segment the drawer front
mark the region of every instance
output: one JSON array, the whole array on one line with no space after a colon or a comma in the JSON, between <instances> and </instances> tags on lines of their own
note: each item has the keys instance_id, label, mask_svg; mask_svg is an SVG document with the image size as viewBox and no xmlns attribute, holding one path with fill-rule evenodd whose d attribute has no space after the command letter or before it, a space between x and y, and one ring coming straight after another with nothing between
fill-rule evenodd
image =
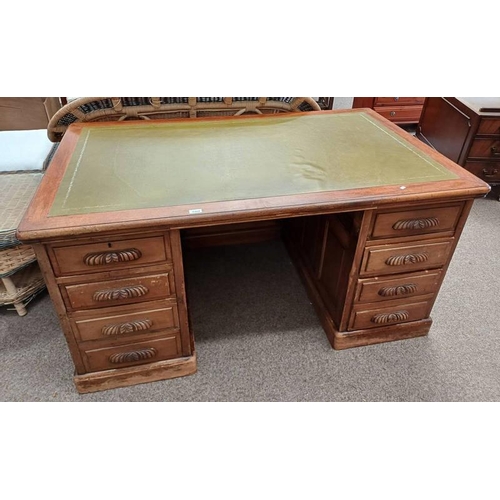
<instances>
[{"instance_id":1,"label":"drawer front","mask_svg":"<svg viewBox=\"0 0 500 500\"><path fill-rule=\"evenodd\" d=\"M500 182L500 163L491 161L489 162L465 162L464 168L472 173L486 182Z\"/></svg>"},{"instance_id":2,"label":"drawer front","mask_svg":"<svg viewBox=\"0 0 500 500\"><path fill-rule=\"evenodd\" d=\"M417 235L448 231L453 231L457 223L462 210L463 204L458 204L453 206L410 210L376 214L371 237L374 239L381 238Z\"/></svg>"},{"instance_id":3,"label":"drawer front","mask_svg":"<svg viewBox=\"0 0 500 500\"><path fill-rule=\"evenodd\" d=\"M96 272L142 266L150 264L168 261L168 254L163 236L145 238L121 240L106 239L102 242L82 245L53 247L49 253L53 261L55 273L59 276L91 272Z\"/></svg>"},{"instance_id":4,"label":"drawer front","mask_svg":"<svg viewBox=\"0 0 500 500\"><path fill-rule=\"evenodd\" d=\"M443 266L447 261L451 251L453 239L439 242L413 245L387 245L367 248L364 255L361 274L367 274L371 273L382 274L395 274Z\"/></svg>"},{"instance_id":5,"label":"drawer front","mask_svg":"<svg viewBox=\"0 0 500 500\"><path fill-rule=\"evenodd\" d=\"M375 106L383 106L390 105L394 106L399 105L423 105L426 97L376 97L374 103Z\"/></svg>"},{"instance_id":6,"label":"drawer front","mask_svg":"<svg viewBox=\"0 0 500 500\"><path fill-rule=\"evenodd\" d=\"M422 274L407 274L390 279L384 279L372 278L359 280L356 293L356 300L359 302L377 302L424 295L434 293L437 291L439 285L442 271L428 271Z\"/></svg>"},{"instance_id":7,"label":"drawer front","mask_svg":"<svg viewBox=\"0 0 500 500\"><path fill-rule=\"evenodd\" d=\"M167 298L174 293L174 284L172 272L166 272L160 274L138 277L97 282L85 284L62 286L63 295L68 306L72 309L99 308L147 301L165 298Z\"/></svg>"},{"instance_id":8,"label":"drawer front","mask_svg":"<svg viewBox=\"0 0 500 500\"><path fill-rule=\"evenodd\" d=\"M90 371L96 371L112 369L116 369L129 366L145 364L181 356L180 339L178 335L171 335L163 338L147 341L127 344L117 347L104 348L98 349L82 350L83 355L86 368Z\"/></svg>"},{"instance_id":9,"label":"drawer front","mask_svg":"<svg viewBox=\"0 0 500 500\"><path fill-rule=\"evenodd\" d=\"M351 316L351 321L350 330L356 330L382 327L407 322L420 320L428 317L430 313L431 303L427 301L422 302L415 302L407 304L388 307L373 308L367 309L361 305L355 307Z\"/></svg>"},{"instance_id":10,"label":"drawer front","mask_svg":"<svg viewBox=\"0 0 500 500\"><path fill-rule=\"evenodd\" d=\"M130 342L130 338L157 332L161 330L178 330L179 326L177 303L173 302L162 301L153 303L147 303L142 306L142 310L128 306L102 309L98 312L90 311L84 311L73 313L72 322L78 340L83 342L93 340L119 341L124 338Z\"/></svg>"},{"instance_id":11,"label":"drawer front","mask_svg":"<svg viewBox=\"0 0 500 500\"><path fill-rule=\"evenodd\" d=\"M422 111L422 106L385 106L381 107L374 107L374 110L387 119L396 122L418 122Z\"/></svg>"},{"instance_id":12,"label":"drawer front","mask_svg":"<svg viewBox=\"0 0 500 500\"><path fill-rule=\"evenodd\" d=\"M496 138L478 138L476 137L469 152L469 158L481 158L496 159L500 160L500 139Z\"/></svg>"},{"instance_id":13,"label":"drawer front","mask_svg":"<svg viewBox=\"0 0 500 500\"><path fill-rule=\"evenodd\" d=\"M500 135L500 118L496 118L492 119L483 118L480 123L479 128L477 134L493 135Z\"/></svg>"}]
</instances>

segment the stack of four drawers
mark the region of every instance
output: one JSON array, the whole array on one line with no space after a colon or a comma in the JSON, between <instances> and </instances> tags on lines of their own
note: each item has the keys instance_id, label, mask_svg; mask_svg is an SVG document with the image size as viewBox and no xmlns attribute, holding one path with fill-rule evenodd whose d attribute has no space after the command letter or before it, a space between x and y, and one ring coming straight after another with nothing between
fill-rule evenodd
<instances>
[{"instance_id":1,"label":"stack of four drawers","mask_svg":"<svg viewBox=\"0 0 500 500\"><path fill-rule=\"evenodd\" d=\"M68 343L76 347L72 351L78 374L116 369L180 357L191 354L191 346L182 337L177 290L183 288L182 267L176 282L170 234L166 232L145 237L132 236L119 238L115 237L84 240L78 244L64 242L51 244L48 248L48 254L70 326Z\"/></svg>"},{"instance_id":2,"label":"stack of four drawers","mask_svg":"<svg viewBox=\"0 0 500 500\"><path fill-rule=\"evenodd\" d=\"M464 203L457 203L446 206L442 205L403 211L378 211L373 218L363 254L348 330L361 330L420 320L428 318L448 264L451 258L457 238L455 233L464 207Z\"/></svg>"}]
</instances>

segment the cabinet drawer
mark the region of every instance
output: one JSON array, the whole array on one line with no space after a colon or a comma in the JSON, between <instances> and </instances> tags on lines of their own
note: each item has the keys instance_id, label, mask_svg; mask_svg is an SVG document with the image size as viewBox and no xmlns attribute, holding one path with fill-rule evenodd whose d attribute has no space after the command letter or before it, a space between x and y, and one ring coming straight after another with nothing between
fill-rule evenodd
<instances>
[{"instance_id":1,"label":"cabinet drawer","mask_svg":"<svg viewBox=\"0 0 500 500\"><path fill-rule=\"evenodd\" d=\"M450 240L422 244L402 245L389 245L370 247L366 249L363 259L361 274L396 274L400 273L439 267L444 265L447 261L451 251L453 239L448 239Z\"/></svg>"},{"instance_id":2,"label":"cabinet drawer","mask_svg":"<svg viewBox=\"0 0 500 500\"><path fill-rule=\"evenodd\" d=\"M180 339L178 335L174 334L163 338L147 341L127 344L117 347L111 347L96 349L82 350L82 352L87 370L92 371L96 371L121 368L122 367L145 364L181 356Z\"/></svg>"},{"instance_id":3,"label":"cabinet drawer","mask_svg":"<svg viewBox=\"0 0 500 500\"><path fill-rule=\"evenodd\" d=\"M453 206L408 210L395 212L379 213L376 214L371 237L374 239L381 238L416 235L448 231L453 231L457 223L462 210L462 204L458 204Z\"/></svg>"},{"instance_id":4,"label":"cabinet drawer","mask_svg":"<svg viewBox=\"0 0 500 500\"><path fill-rule=\"evenodd\" d=\"M95 282L84 284L61 286L64 298L69 308L74 309L99 308L153 300L167 298L174 293L174 282L172 272L167 272L159 274L146 276Z\"/></svg>"},{"instance_id":5,"label":"cabinet drawer","mask_svg":"<svg viewBox=\"0 0 500 500\"><path fill-rule=\"evenodd\" d=\"M428 300L423 302L415 302L403 305L394 305L390 307L368 308L361 306L355 307L351 316L351 325L349 330L355 330L382 327L407 322L420 320L428 317L430 313L431 304Z\"/></svg>"},{"instance_id":6,"label":"cabinet drawer","mask_svg":"<svg viewBox=\"0 0 500 500\"><path fill-rule=\"evenodd\" d=\"M492 135L500 135L500 119L493 119L483 118L480 123L479 128L477 134Z\"/></svg>"},{"instance_id":7,"label":"cabinet drawer","mask_svg":"<svg viewBox=\"0 0 500 500\"><path fill-rule=\"evenodd\" d=\"M102 309L98 311L80 311L73 314L71 320L77 339L83 342L93 340L119 341L123 339L130 341L132 337L149 334L162 330L177 330L179 326L177 304L175 300L164 301L127 306L120 306Z\"/></svg>"},{"instance_id":8,"label":"cabinet drawer","mask_svg":"<svg viewBox=\"0 0 500 500\"><path fill-rule=\"evenodd\" d=\"M146 238L121 240L111 239L105 239L101 242L81 245L61 246L53 246L49 251L56 275L60 276L73 274L97 272L113 269L120 269L141 266L169 261L166 242L166 235Z\"/></svg>"},{"instance_id":9,"label":"cabinet drawer","mask_svg":"<svg viewBox=\"0 0 500 500\"><path fill-rule=\"evenodd\" d=\"M465 162L464 168L472 173L486 182L500 182L500 163L491 161L489 162Z\"/></svg>"},{"instance_id":10,"label":"cabinet drawer","mask_svg":"<svg viewBox=\"0 0 500 500\"><path fill-rule=\"evenodd\" d=\"M374 110L387 119L396 122L418 122L422 111L422 106L384 106L380 107L374 107Z\"/></svg>"},{"instance_id":11,"label":"cabinet drawer","mask_svg":"<svg viewBox=\"0 0 500 500\"><path fill-rule=\"evenodd\" d=\"M393 105L391 106L400 105L423 105L426 97L375 97L374 106L380 106Z\"/></svg>"},{"instance_id":12,"label":"cabinet drawer","mask_svg":"<svg viewBox=\"0 0 500 500\"><path fill-rule=\"evenodd\" d=\"M469 152L469 158L481 158L496 159L500 160L500 138L478 138L476 137Z\"/></svg>"},{"instance_id":13,"label":"cabinet drawer","mask_svg":"<svg viewBox=\"0 0 500 500\"><path fill-rule=\"evenodd\" d=\"M359 302L375 302L399 299L435 293L438 287L442 273L439 271L428 271L418 274L407 274L390 279L386 279L372 278L359 280L356 293L356 300Z\"/></svg>"}]
</instances>

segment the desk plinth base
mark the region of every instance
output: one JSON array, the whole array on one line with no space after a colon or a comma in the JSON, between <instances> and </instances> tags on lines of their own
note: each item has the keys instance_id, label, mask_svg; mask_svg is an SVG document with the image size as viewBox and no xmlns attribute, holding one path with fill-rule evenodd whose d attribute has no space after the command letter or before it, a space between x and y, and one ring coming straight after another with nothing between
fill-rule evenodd
<instances>
[{"instance_id":1,"label":"desk plinth base","mask_svg":"<svg viewBox=\"0 0 500 500\"><path fill-rule=\"evenodd\" d=\"M337 350L363 346L374 344L425 336L427 335L430 329L432 322L432 318L429 318L418 321L388 326L384 328L370 329L347 332L339 332L333 327L325 330L329 341L332 347Z\"/></svg>"},{"instance_id":2,"label":"desk plinth base","mask_svg":"<svg viewBox=\"0 0 500 500\"><path fill-rule=\"evenodd\" d=\"M304 268L299 266L298 269L311 301L322 324L323 328L332 347L336 350L365 346L374 344L419 337L427 335L432 324L431 318L410 322L369 329L339 332L321 296L315 287L311 277Z\"/></svg>"},{"instance_id":3,"label":"desk plinth base","mask_svg":"<svg viewBox=\"0 0 500 500\"><path fill-rule=\"evenodd\" d=\"M190 375L196 373L197 367L196 352L192 356L170 360L162 361L126 368L89 373L81 375L74 375L74 381L75 385L79 393L89 393L153 382Z\"/></svg>"},{"instance_id":4,"label":"desk plinth base","mask_svg":"<svg viewBox=\"0 0 500 500\"><path fill-rule=\"evenodd\" d=\"M299 268L299 273L305 285L310 299L317 313L327 337L333 349L339 350L413 338L427 335L432 325L432 318L427 318L422 320L396 324L383 327L341 332L339 332L321 296L315 288L309 275L303 269Z\"/></svg>"}]
</instances>

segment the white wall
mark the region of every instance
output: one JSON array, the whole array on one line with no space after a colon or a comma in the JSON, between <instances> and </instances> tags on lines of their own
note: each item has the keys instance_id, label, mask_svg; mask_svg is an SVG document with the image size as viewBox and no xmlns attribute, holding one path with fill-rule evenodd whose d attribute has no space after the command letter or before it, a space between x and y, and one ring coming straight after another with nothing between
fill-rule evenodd
<instances>
[{"instance_id":1,"label":"white wall","mask_svg":"<svg viewBox=\"0 0 500 500\"><path fill-rule=\"evenodd\" d=\"M353 104L353 101L354 97L335 97L334 100L334 109L351 109Z\"/></svg>"}]
</instances>

